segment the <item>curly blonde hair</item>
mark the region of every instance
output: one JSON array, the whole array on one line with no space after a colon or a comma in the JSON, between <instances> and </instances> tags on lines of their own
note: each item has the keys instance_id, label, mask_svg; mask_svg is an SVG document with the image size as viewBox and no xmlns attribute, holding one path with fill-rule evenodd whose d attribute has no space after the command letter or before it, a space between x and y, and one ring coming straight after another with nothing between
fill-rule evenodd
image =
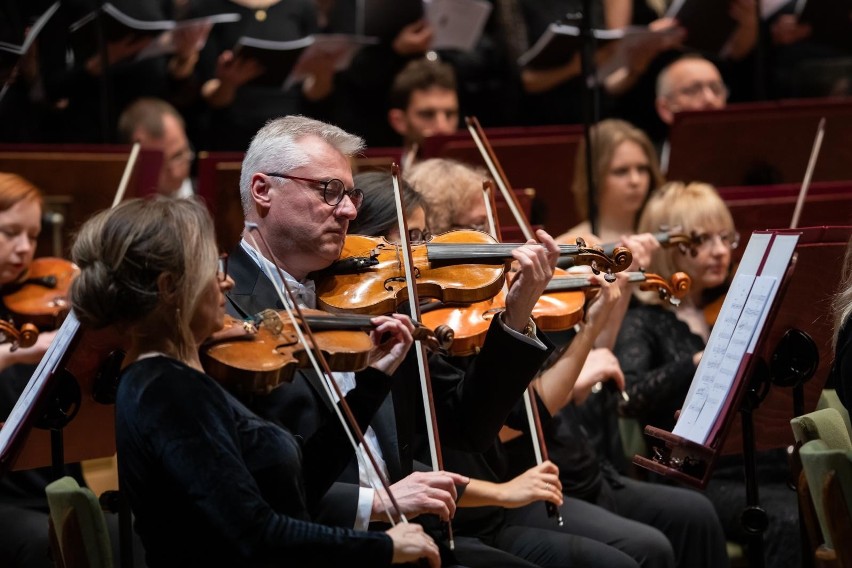
<instances>
[{"instance_id":1,"label":"curly blonde hair","mask_svg":"<svg viewBox=\"0 0 852 568\"><path fill-rule=\"evenodd\" d=\"M475 167L453 160L441 158L432 158L418 163L407 169L404 175L406 180L423 196L428 205L429 219L428 224L434 234L445 232L455 227L457 217L471 202L475 198L482 195L482 181L490 178L484 169Z\"/></svg>"}]
</instances>

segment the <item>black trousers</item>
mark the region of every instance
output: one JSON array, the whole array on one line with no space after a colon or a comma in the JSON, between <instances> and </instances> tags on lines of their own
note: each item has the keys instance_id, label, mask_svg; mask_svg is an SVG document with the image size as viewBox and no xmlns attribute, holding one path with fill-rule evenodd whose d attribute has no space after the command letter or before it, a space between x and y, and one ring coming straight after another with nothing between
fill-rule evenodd
<instances>
[{"instance_id":1,"label":"black trousers","mask_svg":"<svg viewBox=\"0 0 852 568\"><path fill-rule=\"evenodd\" d=\"M724 534L710 502L700 493L685 489L651 484L624 478L616 488L604 481L598 505L566 496L562 509L564 527L558 527L553 519L546 517L543 504L536 503L508 512L510 523L529 525L586 538L603 543L631 559L633 564L647 568L696 567L720 567L728 565Z\"/></svg>"}]
</instances>

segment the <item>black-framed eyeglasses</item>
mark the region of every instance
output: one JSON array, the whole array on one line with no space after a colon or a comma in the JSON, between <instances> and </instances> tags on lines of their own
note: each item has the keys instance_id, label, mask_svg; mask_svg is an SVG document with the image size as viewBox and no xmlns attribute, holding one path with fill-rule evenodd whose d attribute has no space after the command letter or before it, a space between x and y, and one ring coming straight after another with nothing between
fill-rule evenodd
<instances>
[{"instance_id":1,"label":"black-framed eyeglasses","mask_svg":"<svg viewBox=\"0 0 852 568\"><path fill-rule=\"evenodd\" d=\"M217 272L217 281L221 283L226 281L228 276L228 253L221 253L218 259Z\"/></svg>"},{"instance_id":2,"label":"black-framed eyeglasses","mask_svg":"<svg viewBox=\"0 0 852 568\"><path fill-rule=\"evenodd\" d=\"M422 243L431 240L432 236L431 232L427 229L419 229L416 228L408 230L410 242L415 243Z\"/></svg>"},{"instance_id":3,"label":"black-framed eyeglasses","mask_svg":"<svg viewBox=\"0 0 852 568\"><path fill-rule=\"evenodd\" d=\"M349 197L356 209L360 208L363 202L364 196L363 191L357 188L347 190L343 181L337 178L333 178L326 180L322 180L293 176L280 173L271 172L264 175L316 184L322 187L322 193L324 202L333 207L337 206L341 202L345 195Z\"/></svg>"}]
</instances>

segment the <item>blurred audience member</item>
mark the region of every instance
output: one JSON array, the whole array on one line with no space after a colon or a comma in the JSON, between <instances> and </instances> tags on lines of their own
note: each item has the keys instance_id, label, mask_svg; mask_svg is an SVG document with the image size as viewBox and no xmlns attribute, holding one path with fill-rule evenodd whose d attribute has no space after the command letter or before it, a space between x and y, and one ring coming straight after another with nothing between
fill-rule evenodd
<instances>
[{"instance_id":1,"label":"blurred audience member","mask_svg":"<svg viewBox=\"0 0 852 568\"><path fill-rule=\"evenodd\" d=\"M157 191L164 195L176 197L188 197L194 194L192 183L190 179L190 169L194 156L185 131L183 118L173 106L163 100L152 98L143 98L136 101L123 111L119 119L118 127L120 140L127 143L139 142L142 147L163 151L163 162L159 177Z\"/></svg>"},{"instance_id":2,"label":"blurred audience member","mask_svg":"<svg viewBox=\"0 0 852 568\"><path fill-rule=\"evenodd\" d=\"M458 127L459 109L455 75L452 67L449 64L422 58L410 61L395 78L391 90L388 120L393 129L403 138L404 152L416 154L418 148L425 138L436 135L455 133Z\"/></svg>"}]
</instances>

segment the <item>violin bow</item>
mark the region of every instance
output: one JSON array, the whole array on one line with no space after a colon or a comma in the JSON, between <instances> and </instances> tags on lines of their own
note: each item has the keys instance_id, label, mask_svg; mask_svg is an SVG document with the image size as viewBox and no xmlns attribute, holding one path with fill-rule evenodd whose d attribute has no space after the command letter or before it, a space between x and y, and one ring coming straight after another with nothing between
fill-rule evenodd
<instances>
[{"instance_id":1,"label":"violin bow","mask_svg":"<svg viewBox=\"0 0 852 568\"><path fill-rule=\"evenodd\" d=\"M275 286L279 298L292 322L299 341L306 346L306 352L314 369L323 380L323 384L337 416L354 450L356 459L360 460L359 444L363 449L397 515L400 522L409 523L390 489L389 481L382 472L374 455L367 444L362 431L332 373L315 337L281 270L279 263L256 224L246 221L246 235L256 250L261 250L252 233L256 231L278 272L278 276L283 284L284 291ZM388 517L391 525L397 524L389 512ZM340 404L334 404L335 395ZM368 475L372 484L374 480L372 475ZM377 491L381 500L383 498L382 493Z\"/></svg>"},{"instance_id":2,"label":"violin bow","mask_svg":"<svg viewBox=\"0 0 852 568\"><path fill-rule=\"evenodd\" d=\"M419 297L416 285L415 274L407 221L399 179L401 170L397 164L392 164L391 173L400 239L400 250L402 254L402 263L408 297L409 310L411 319L415 321L421 321ZM424 347L421 341L415 340L414 345L420 380L421 390L426 418L427 435L433 470L437 472L444 469L440 439L429 370ZM447 521L449 548L454 551L455 546L451 521Z\"/></svg>"},{"instance_id":3,"label":"violin bow","mask_svg":"<svg viewBox=\"0 0 852 568\"><path fill-rule=\"evenodd\" d=\"M813 144L809 161L794 211L790 226L791 229L797 229L804 202L809 188L824 136L826 118L822 117L818 125L817 132Z\"/></svg>"},{"instance_id":4,"label":"violin bow","mask_svg":"<svg viewBox=\"0 0 852 568\"><path fill-rule=\"evenodd\" d=\"M513 192L508 191L508 183L496 157L492 161L493 150L482 132L481 138L479 124L474 117L473 126L469 118L468 125L477 147L481 148L482 154L491 172L499 172L500 176L494 179L504 178L498 184L507 200L514 215L525 236L529 239L535 239L531 227L522 212ZM549 456L533 387L530 383L526 389L524 395L524 403L530 430L530 437L536 462L539 466L545 461L549 460ZM499 228L499 222L497 218L493 185L490 180L485 180L483 184L484 198L491 228L493 237L498 240ZM549 517L556 519L558 526L563 526L564 522L559 509L555 504L549 501L545 501L546 510Z\"/></svg>"},{"instance_id":5,"label":"violin bow","mask_svg":"<svg viewBox=\"0 0 852 568\"><path fill-rule=\"evenodd\" d=\"M465 121L472 138L480 153L490 173L501 193L506 200L513 215L527 240L537 240L521 209L520 204L515 195L510 189L509 181L496 155L476 117L466 117Z\"/></svg>"},{"instance_id":6,"label":"violin bow","mask_svg":"<svg viewBox=\"0 0 852 568\"><path fill-rule=\"evenodd\" d=\"M135 142L132 147L131 151L116 193L113 200L111 207L115 207L123 200L130 178L135 166L140 150L140 142Z\"/></svg>"}]
</instances>

